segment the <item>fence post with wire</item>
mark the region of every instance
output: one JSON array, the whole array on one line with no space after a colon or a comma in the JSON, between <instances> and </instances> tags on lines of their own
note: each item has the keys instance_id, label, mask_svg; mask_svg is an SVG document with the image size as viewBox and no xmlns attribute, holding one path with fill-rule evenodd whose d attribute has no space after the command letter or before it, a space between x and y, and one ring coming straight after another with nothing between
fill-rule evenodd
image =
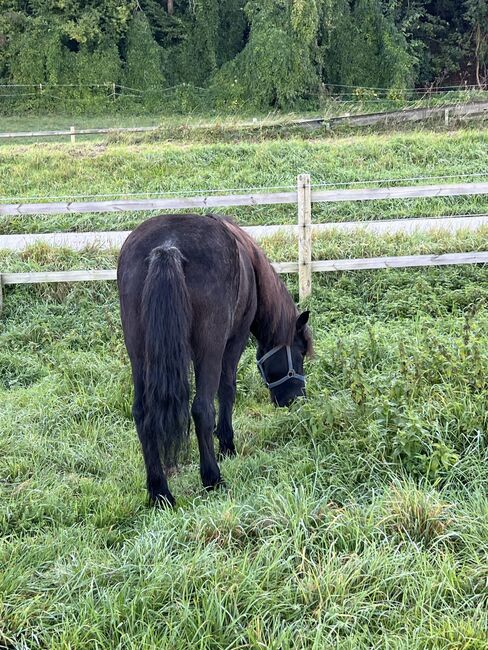
<instances>
[{"instance_id":1,"label":"fence post with wire","mask_svg":"<svg viewBox=\"0 0 488 650\"><path fill-rule=\"evenodd\" d=\"M300 301L311 295L312 281L312 228L311 213L312 209L311 196L311 179L309 174L300 174L297 179L298 226L298 247L299 269L299 289Z\"/></svg>"}]
</instances>

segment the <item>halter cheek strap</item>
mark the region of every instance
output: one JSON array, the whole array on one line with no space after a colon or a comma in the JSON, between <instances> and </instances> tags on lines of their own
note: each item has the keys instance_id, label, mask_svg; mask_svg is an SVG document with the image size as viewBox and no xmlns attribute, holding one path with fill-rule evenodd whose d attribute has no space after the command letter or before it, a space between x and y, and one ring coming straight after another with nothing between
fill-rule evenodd
<instances>
[{"instance_id":1,"label":"halter cheek strap","mask_svg":"<svg viewBox=\"0 0 488 650\"><path fill-rule=\"evenodd\" d=\"M257 362L259 370L267 387L271 389L291 379L299 380L305 384L305 377L299 374L294 370L293 365L290 346L279 345L273 348L261 357ZM273 382L268 382L264 368L263 363L270 358L283 348L286 348L288 364L288 371L286 375L280 379Z\"/></svg>"}]
</instances>

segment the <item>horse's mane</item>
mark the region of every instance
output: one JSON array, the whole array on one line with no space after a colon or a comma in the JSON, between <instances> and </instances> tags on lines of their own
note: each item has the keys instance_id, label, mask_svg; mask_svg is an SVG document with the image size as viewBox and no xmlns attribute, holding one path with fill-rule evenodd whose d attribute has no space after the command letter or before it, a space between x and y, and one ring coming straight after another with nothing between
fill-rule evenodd
<instances>
[{"instance_id":1,"label":"horse's mane","mask_svg":"<svg viewBox=\"0 0 488 650\"><path fill-rule=\"evenodd\" d=\"M298 313L295 303L286 287L256 242L230 218L226 216L222 220L250 257L255 273L258 297L257 313L253 328L261 343L276 345L292 345ZM310 332L305 328L305 336L307 343L307 354L311 353L312 347Z\"/></svg>"}]
</instances>

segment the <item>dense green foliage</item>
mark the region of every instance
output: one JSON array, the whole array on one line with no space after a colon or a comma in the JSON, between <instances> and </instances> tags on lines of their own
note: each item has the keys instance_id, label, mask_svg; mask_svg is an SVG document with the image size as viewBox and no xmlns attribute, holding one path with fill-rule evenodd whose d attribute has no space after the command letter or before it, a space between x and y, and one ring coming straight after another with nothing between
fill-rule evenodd
<instances>
[{"instance_id":1,"label":"dense green foliage","mask_svg":"<svg viewBox=\"0 0 488 650\"><path fill-rule=\"evenodd\" d=\"M393 0L175 0L92 0L59 2L51 0L0 0L0 80L7 84L33 84L0 92L0 110L54 108L61 102L67 107L108 109L118 97L120 107L151 109L156 105L185 112L197 108L286 108L317 104L318 99L330 93L350 94L351 86L387 88L398 92L414 84L486 83L488 59L488 15L485 0Z\"/></svg>"}]
</instances>

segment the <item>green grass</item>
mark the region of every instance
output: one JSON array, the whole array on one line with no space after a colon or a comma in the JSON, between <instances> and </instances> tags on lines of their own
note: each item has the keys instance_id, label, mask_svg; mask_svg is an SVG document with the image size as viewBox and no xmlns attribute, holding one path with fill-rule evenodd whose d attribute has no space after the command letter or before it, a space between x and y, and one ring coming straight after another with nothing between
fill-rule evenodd
<instances>
[{"instance_id":1,"label":"green grass","mask_svg":"<svg viewBox=\"0 0 488 650\"><path fill-rule=\"evenodd\" d=\"M147 508L142 459L131 415L132 385L120 325L116 290L113 282L5 287L0 327L0 648L66 650L170 648L174 650L300 649L485 650L488 646L488 315L488 275L484 265L440 268L315 274L310 306L317 355L307 363L308 399L282 411L272 407L255 365L253 344L248 345L239 367L235 425L238 456L221 464L228 489L207 495L200 486L196 445L170 482L178 501L175 512ZM90 193L291 183L299 171L311 171L316 178L337 181L380 177L485 171L487 131L450 134L413 134L323 141L181 146L154 144L1 147L0 168L1 193ZM378 237L334 233L314 239L315 259L487 250L487 228L473 233ZM114 267L117 253L92 248L76 253L37 245L20 254L0 252L1 272ZM314 209L314 219L327 220L460 211L486 211L486 198L464 200L341 205ZM3 220L3 232L116 227L138 223L142 215L72 216ZM244 223L295 221L294 209L269 207L236 212ZM296 260L296 241L280 236L262 244L271 260ZM297 276L288 276L287 284L297 299Z\"/></svg>"},{"instance_id":2,"label":"green grass","mask_svg":"<svg viewBox=\"0 0 488 650\"><path fill-rule=\"evenodd\" d=\"M170 128L180 132L183 128L200 127L233 127L237 128L243 123L249 123L254 119L260 122L287 122L297 119L319 115L320 111L308 111L297 113L283 113L272 111L267 113L259 112L250 112L247 116L242 114L203 114L187 113L183 116L161 112L138 114L133 112L129 114L115 110L111 113L90 115L85 113L81 115L65 113L44 114L40 115L32 114L9 116L1 116L1 131L9 132L24 131L56 130L69 129L73 124L78 128L108 128L142 126L159 126L163 129ZM346 111L347 103L339 106Z\"/></svg>"},{"instance_id":3,"label":"green grass","mask_svg":"<svg viewBox=\"0 0 488 650\"><path fill-rule=\"evenodd\" d=\"M486 100L488 92L479 90L442 92L429 95L415 94L408 97L400 93L396 96L385 97L385 93L362 89L340 96L323 98L314 105L310 103L307 109L291 112L272 111L266 112L241 106L237 112L232 110L221 112L213 110L206 103L204 112L187 108L180 114L162 106L160 111L148 112L143 105L132 105L128 111L122 103L116 102L98 110L81 112L66 110L58 112L45 112L32 109L24 114L19 114L17 110L11 115L0 115L0 131L10 132L19 131L60 130L75 125L79 128L102 127L120 127L154 125L175 128L206 125L210 126L221 125L232 127L238 127L240 123L252 120L286 122L290 120L319 115L329 117L340 115L392 111L405 109L453 105ZM70 104L74 106L72 96Z\"/></svg>"},{"instance_id":4,"label":"green grass","mask_svg":"<svg viewBox=\"0 0 488 650\"><path fill-rule=\"evenodd\" d=\"M428 176L451 176L441 182L486 181L486 176L465 177L466 174L486 174L485 160L488 153L488 133L487 129L441 133L385 134L332 139L268 141L234 144L174 144L169 143L121 144L51 144L1 147L0 152L0 182L2 201L29 202L57 197L84 198L94 195L127 196L133 193L163 193L180 192L185 196L201 190L221 189L225 192L240 188L295 187L297 173L310 172L314 183L338 184L380 179L413 178ZM319 204L314 206L313 219L318 222L451 214L472 214L488 212L486 196L353 203ZM149 214L109 214L3 217L0 222L1 233L131 228ZM264 223L292 223L296 221L295 207L291 206L262 206L253 208L228 208L226 212L235 214L241 224ZM409 185L417 181L407 180ZM419 183L437 182L426 180Z\"/></svg>"},{"instance_id":5,"label":"green grass","mask_svg":"<svg viewBox=\"0 0 488 650\"><path fill-rule=\"evenodd\" d=\"M60 113L39 115L35 114L8 116L1 116L1 131L7 132L26 131L56 130L69 129L73 124L78 128L104 128L125 127L158 125L164 121L165 116L158 114L125 115L115 112L107 115L81 115Z\"/></svg>"},{"instance_id":6,"label":"green grass","mask_svg":"<svg viewBox=\"0 0 488 650\"><path fill-rule=\"evenodd\" d=\"M176 512L154 512L146 507L142 459L130 415L131 383L119 322L114 283L7 287L0 332L0 532L0 628L4 646L16 648L325 648L486 648L487 642L488 463L486 442L488 377L488 279L482 266L437 269L316 275L311 302L317 356L308 365L309 399L287 411L272 408L255 367L251 345L240 363L235 419L239 457L221 464L229 489L207 496L199 485L196 448L170 484L179 501ZM79 255L37 247L20 256L4 255L1 266L11 269L113 265L114 254L90 250ZM346 241L318 242L323 254L359 254ZM294 252L288 241L267 242L267 253L275 259ZM412 242L388 239L368 251L409 250ZM424 250L456 245L433 236ZM464 236L480 247L487 234ZM289 278L290 289L296 294L296 278Z\"/></svg>"}]
</instances>

